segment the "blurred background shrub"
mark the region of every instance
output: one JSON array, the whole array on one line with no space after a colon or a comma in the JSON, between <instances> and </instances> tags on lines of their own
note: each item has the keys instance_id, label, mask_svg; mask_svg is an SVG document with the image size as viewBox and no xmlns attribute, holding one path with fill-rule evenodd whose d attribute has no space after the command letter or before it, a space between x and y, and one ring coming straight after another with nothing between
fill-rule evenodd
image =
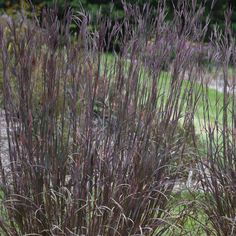
<instances>
[{"instance_id":1,"label":"blurred background shrub","mask_svg":"<svg viewBox=\"0 0 236 236\"><path fill-rule=\"evenodd\" d=\"M66 0L68 1L60 0L55 1L53 0L43 0L45 1L37 0L31 0L32 4L36 6L36 9L40 15L40 13L43 7L47 6L51 6L55 3L58 5L60 14L63 14L65 7L72 7L75 12L81 9L81 6L92 15L96 14L100 10L103 15L107 15L112 18L116 17L123 18L124 16L123 8L121 0L112 0L114 1L106 0ZM220 29L224 27L224 13L227 8L230 7L233 9L232 20L232 24L234 32L236 32L236 1L230 0L227 1L223 0L219 0L215 1L207 0L206 1L198 0L198 6L204 2L206 2L205 7L205 17L201 20L206 21L207 17L210 13L211 19L209 30L212 30L215 24L219 25ZM8 14L13 15L23 6L26 1L8 0L0 0L0 11L2 12L6 11ZM125 2L128 4L136 4L140 7L144 7L148 2L155 7L161 1L157 0L152 0L148 1L144 0L126 0ZM167 19L172 19L174 8L182 1L176 1L166 0L167 10ZM191 1L189 1L189 8L193 7ZM112 5L112 13L110 10ZM210 32L207 34L210 35ZM184 17L182 20L184 21Z\"/></svg>"}]
</instances>

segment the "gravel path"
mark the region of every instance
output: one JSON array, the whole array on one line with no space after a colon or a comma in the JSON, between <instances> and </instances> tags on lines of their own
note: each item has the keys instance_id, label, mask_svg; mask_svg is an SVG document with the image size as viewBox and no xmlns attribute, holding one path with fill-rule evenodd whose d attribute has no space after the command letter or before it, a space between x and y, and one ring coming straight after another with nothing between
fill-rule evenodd
<instances>
[{"instance_id":1,"label":"gravel path","mask_svg":"<svg viewBox=\"0 0 236 236\"><path fill-rule=\"evenodd\" d=\"M5 166L9 164L8 155L8 150L7 133L7 127L5 119L5 116L3 110L0 110L0 156L2 159L3 165Z\"/></svg>"},{"instance_id":2,"label":"gravel path","mask_svg":"<svg viewBox=\"0 0 236 236\"><path fill-rule=\"evenodd\" d=\"M217 71L217 70L211 72L206 70L204 73L205 74L200 75L203 77L201 79L197 79L199 76L198 72L197 74L196 71L198 69L194 68L192 73L191 76L196 76L195 82L201 84L203 80L203 82L208 88L213 89L221 93L225 92L224 91L224 76L222 71L221 70ZM236 85L234 85L236 81L235 80L236 78L232 75L229 74L228 76L227 92L232 94L233 92L236 93ZM185 80L189 80L189 71L185 72L184 77ZM173 68L170 69L173 70Z\"/></svg>"},{"instance_id":3,"label":"gravel path","mask_svg":"<svg viewBox=\"0 0 236 236\"><path fill-rule=\"evenodd\" d=\"M0 158L2 165L3 168L5 172L6 175L8 171L9 173L9 167L10 163L9 156L8 148L7 133L7 127L5 119L4 111L0 109ZM0 178L2 181L2 174L0 171Z\"/></svg>"}]
</instances>

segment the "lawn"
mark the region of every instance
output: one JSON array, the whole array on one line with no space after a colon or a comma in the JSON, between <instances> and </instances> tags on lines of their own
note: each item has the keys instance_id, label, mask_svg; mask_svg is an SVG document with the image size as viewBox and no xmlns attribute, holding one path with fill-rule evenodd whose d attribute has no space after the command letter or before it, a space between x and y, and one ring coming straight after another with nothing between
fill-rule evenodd
<instances>
[{"instance_id":1,"label":"lawn","mask_svg":"<svg viewBox=\"0 0 236 236\"><path fill-rule=\"evenodd\" d=\"M223 112L224 96L223 92L217 90L208 85L197 80L192 80L190 76L190 81L186 79L182 80L180 74L179 80L181 81L180 90L181 90L180 95L182 99L179 105L182 106L183 112L187 112L187 95L191 89L197 102L194 112L194 122L197 133L200 134L204 131L205 123L208 121L214 126L215 123L221 127L223 123ZM166 102L169 95L173 92L171 85L173 79L170 72L163 71L159 76L155 78L158 84L157 88L158 92L158 103ZM102 62L100 70L101 75L107 71L111 78L117 72L116 68L117 64L118 56L110 53L108 54L103 54L102 58ZM137 79L141 85L146 81L149 87L151 87L151 81L150 79L151 75L148 69L141 65ZM229 93L227 102L228 106L228 111L232 110L231 109L233 104L233 95ZM128 58L124 63L126 64L127 72L132 66ZM229 112L229 117L228 118L230 122L232 119L232 114ZM231 67L228 72L232 74L233 69ZM142 100L144 99L142 93ZM193 73L192 76L196 76Z\"/></svg>"}]
</instances>

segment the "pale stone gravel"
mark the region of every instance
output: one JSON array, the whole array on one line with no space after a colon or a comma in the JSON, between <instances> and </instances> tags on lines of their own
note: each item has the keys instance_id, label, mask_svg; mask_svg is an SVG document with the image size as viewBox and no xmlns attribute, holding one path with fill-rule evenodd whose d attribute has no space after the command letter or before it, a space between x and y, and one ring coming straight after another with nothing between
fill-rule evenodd
<instances>
[{"instance_id":1,"label":"pale stone gravel","mask_svg":"<svg viewBox=\"0 0 236 236\"><path fill-rule=\"evenodd\" d=\"M7 132L7 126L6 124L4 111L1 108L0 110L0 156L2 164L2 166L4 170L6 177L9 175L9 169L10 171L9 165L10 167L9 153L8 149ZM2 174L0 171L0 181L2 181Z\"/></svg>"}]
</instances>

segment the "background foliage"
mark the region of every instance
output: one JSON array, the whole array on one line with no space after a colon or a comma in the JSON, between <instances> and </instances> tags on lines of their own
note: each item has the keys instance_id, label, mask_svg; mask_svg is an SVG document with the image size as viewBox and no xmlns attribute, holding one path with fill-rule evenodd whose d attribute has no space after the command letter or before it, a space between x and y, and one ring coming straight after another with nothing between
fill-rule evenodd
<instances>
[{"instance_id":1,"label":"background foliage","mask_svg":"<svg viewBox=\"0 0 236 236\"><path fill-rule=\"evenodd\" d=\"M72 7L76 11L81 9L81 6L92 14L94 14L98 11L101 10L103 14L109 14L110 12L111 4L113 7L112 16L118 16L122 18L124 14L123 13L122 0L112 0L114 1L106 0L67 0L69 1L61 0L54 1L52 0L43 0L45 1L37 0L30 1L36 6L39 11L45 6L52 6L55 1L58 5L62 13L66 3L66 5ZM224 25L224 13L229 6L233 9L232 17L232 21L233 31L236 32L236 1L230 0L227 1L223 0L215 0L217 1L209 0L204 1L200 0L198 2L199 6L201 3L206 2L205 7L206 7L205 12L205 16L211 15L210 29L212 29L214 24L218 24L222 29ZM0 0L0 5L1 11L5 11L10 14L14 14L18 10L19 10L21 6L23 1L13 0ZM173 14L173 8L174 10L173 3L176 7L180 1L175 0L175 1L168 0L166 1L168 12L168 18L171 18ZM126 0L127 3L133 4L137 4L140 6L144 6L148 1L144 0ZM156 6L159 1L157 0L150 0L149 2L152 6Z\"/></svg>"}]
</instances>

